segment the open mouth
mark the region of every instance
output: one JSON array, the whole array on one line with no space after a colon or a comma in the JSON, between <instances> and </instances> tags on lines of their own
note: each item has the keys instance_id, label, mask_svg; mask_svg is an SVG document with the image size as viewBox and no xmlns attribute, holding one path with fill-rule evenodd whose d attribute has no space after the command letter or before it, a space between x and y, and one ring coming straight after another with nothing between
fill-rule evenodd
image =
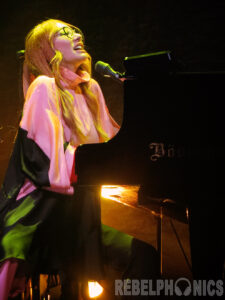
<instances>
[{"instance_id":1,"label":"open mouth","mask_svg":"<svg viewBox=\"0 0 225 300\"><path fill-rule=\"evenodd\" d=\"M83 48L80 44L79 46L77 46L73 49L76 50L83 50Z\"/></svg>"},{"instance_id":2,"label":"open mouth","mask_svg":"<svg viewBox=\"0 0 225 300\"><path fill-rule=\"evenodd\" d=\"M84 46L83 43L78 43L74 46L74 50L84 50Z\"/></svg>"}]
</instances>

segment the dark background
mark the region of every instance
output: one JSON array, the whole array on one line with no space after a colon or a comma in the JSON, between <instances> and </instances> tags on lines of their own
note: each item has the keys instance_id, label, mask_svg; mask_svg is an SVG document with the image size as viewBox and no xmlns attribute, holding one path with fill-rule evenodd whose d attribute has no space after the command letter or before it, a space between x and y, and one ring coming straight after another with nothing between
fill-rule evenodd
<instances>
[{"instance_id":1,"label":"dark background","mask_svg":"<svg viewBox=\"0 0 225 300\"><path fill-rule=\"evenodd\" d=\"M80 1L74 0L57 1L47 0L6 1L0 13L0 149L0 183L2 181L12 147L17 128L23 100L20 96L20 75L21 61L16 57L16 52L24 48L24 39L29 30L38 23L48 18L56 18L73 24L81 28L84 33L88 50L93 59L93 65L97 60L107 61L115 70L124 71L123 62L125 57L163 50L171 50L175 58L183 62L185 70L192 71L225 70L225 36L224 32L225 0L217 0L206 1L198 0L193 1L181 0L139 0L134 1L122 0L106 1L84 0ZM102 88L111 113L121 125L123 110L123 90L121 85L109 79L103 78L93 71L93 75L99 82ZM148 85L142 88L149 89L149 101L151 101L151 90Z\"/></svg>"}]
</instances>

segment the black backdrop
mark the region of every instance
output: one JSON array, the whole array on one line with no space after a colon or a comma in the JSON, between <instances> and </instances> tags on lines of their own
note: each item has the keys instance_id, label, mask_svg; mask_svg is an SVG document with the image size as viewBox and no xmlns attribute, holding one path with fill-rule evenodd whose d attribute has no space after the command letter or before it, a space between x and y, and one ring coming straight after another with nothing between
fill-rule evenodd
<instances>
[{"instance_id":1,"label":"black backdrop","mask_svg":"<svg viewBox=\"0 0 225 300\"><path fill-rule=\"evenodd\" d=\"M123 71L123 57L142 54L162 50L171 50L176 58L184 63L186 70L225 70L225 37L224 33L225 1L221 0L202 1L182 0L141 0L137 1L125 0L68 0L64 1L54 0L29 0L5 1L0 13L0 140L0 181L1 183L12 147L22 105L22 100L19 95L20 73L21 62L16 58L16 52L24 47L24 38L28 31L39 22L48 18L57 18L76 25L81 28L84 33L89 51L93 58L93 63L100 60L110 63L112 67L119 71ZM102 78L93 71L93 76L99 81L105 95L110 111L116 120L121 124L123 107L123 91L121 86L109 79ZM151 89L148 94L151 95Z\"/></svg>"}]
</instances>

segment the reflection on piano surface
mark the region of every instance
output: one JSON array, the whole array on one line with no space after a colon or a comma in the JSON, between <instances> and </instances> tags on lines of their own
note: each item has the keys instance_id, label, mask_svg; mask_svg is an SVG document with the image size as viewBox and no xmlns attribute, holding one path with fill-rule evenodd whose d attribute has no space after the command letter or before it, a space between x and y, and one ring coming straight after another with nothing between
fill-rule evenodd
<instances>
[{"instance_id":1,"label":"reflection on piano surface","mask_svg":"<svg viewBox=\"0 0 225 300\"><path fill-rule=\"evenodd\" d=\"M169 206L162 203L151 201L150 203L141 206L138 202L138 193L141 186L121 185L114 186L101 186L101 215L102 223L114 228L152 245L161 252L161 271L163 275L171 278L185 276L191 279L190 260L191 262L190 255L189 236L187 219L184 215L184 212L179 209L173 205ZM175 213L177 217L174 218Z\"/></svg>"}]
</instances>

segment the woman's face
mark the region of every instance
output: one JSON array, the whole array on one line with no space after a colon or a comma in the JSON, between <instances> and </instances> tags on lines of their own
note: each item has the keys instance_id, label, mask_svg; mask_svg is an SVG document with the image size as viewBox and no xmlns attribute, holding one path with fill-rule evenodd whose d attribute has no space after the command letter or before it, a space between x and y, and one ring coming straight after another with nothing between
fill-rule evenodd
<instances>
[{"instance_id":1,"label":"woman's face","mask_svg":"<svg viewBox=\"0 0 225 300\"><path fill-rule=\"evenodd\" d=\"M83 62L89 57L88 53L84 50L84 45L83 43L81 34L76 32L73 28L64 25L64 24L60 23L56 25L60 28L59 29L54 38L53 41L54 48L62 53L63 57L62 65L76 72L76 71Z\"/></svg>"}]
</instances>

